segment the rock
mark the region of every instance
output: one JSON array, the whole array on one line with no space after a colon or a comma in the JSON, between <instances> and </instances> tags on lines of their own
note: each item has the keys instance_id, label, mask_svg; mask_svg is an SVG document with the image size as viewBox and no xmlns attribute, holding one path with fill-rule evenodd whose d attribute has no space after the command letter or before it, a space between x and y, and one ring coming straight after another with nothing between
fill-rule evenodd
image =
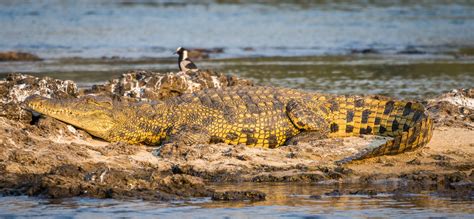
<instances>
[{"instance_id":1,"label":"rock","mask_svg":"<svg viewBox=\"0 0 474 219\"><path fill-rule=\"evenodd\" d=\"M350 53L353 54L378 54L379 52L378 50L371 48L367 48L363 49L351 49Z\"/></svg>"},{"instance_id":2,"label":"rock","mask_svg":"<svg viewBox=\"0 0 474 219\"><path fill-rule=\"evenodd\" d=\"M413 46L409 46L404 49L398 52L397 53L397 54L414 55L426 54L426 52L421 50L420 49Z\"/></svg>"},{"instance_id":3,"label":"rock","mask_svg":"<svg viewBox=\"0 0 474 219\"><path fill-rule=\"evenodd\" d=\"M36 55L29 53L12 51L8 51L6 52L0 52L0 61L40 61L43 60Z\"/></svg>"},{"instance_id":4,"label":"rock","mask_svg":"<svg viewBox=\"0 0 474 219\"><path fill-rule=\"evenodd\" d=\"M131 98L141 101L154 100L160 100L171 97L178 96L185 93L189 93L208 88L220 88L232 86L252 86L252 82L248 80L238 78L234 76L230 76L211 71L203 71L184 73L185 72L171 73L161 73L146 71L132 71L121 75L119 78L108 81L108 82L103 85L95 85L90 89L84 91L84 94L103 94L113 96Z\"/></svg>"},{"instance_id":5,"label":"rock","mask_svg":"<svg viewBox=\"0 0 474 219\"><path fill-rule=\"evenodd\" d=\"M266 194L262 192L258 191L227 191L223 192L215 192L212 196L212 200L217 201L264 201L266 198Z\"/></svg>"},{"instance_id":6,"label":"rock","mask_svg":"<svg viewBox=\"0 0 474 219\"><path fill-rule=\"evenodd\" d=\"M320 195L310 195L309 198L311 199L318 200L322 199L322 196Z\"/></svg>"},{"instance_id":7,"label":"rock","mask_svg":"<svg viewBox=\"0 0 474 219\"><path fill-rule=\"evenodd\" d=\"M0 80L0 116L15 120L19 120L28 122L31 121L31 113L24 108L22 104L27 97L34 94L50 98L66 98L77 97L79 93L76 84L72 81L55 79L47 77L43 77L41 78L28 75L19 74L15 73L16 74L9 74L4 80Z\"/></svg>"},{"instance_id":8,"label":"rock","mask_svg":"<svg viewBox=\"0 0 474 219\"><path fill-rule=\"evenodd\" d=\"M474 87L469 89L456 89L432 99L427 101L427 109L434 121L438 126L442 125L454 127L459 127L474 128Z\"/></svg>"},{"instance_id":9,"label":"rock","mask_svg":"<svg viewBox=\"0 0 474 219\"><path fill-rule=\"evenodd\" d=\"M322 181L324 178L323 174L317 173L312 173L302 172L287 174L278 174L278 171L272 171L276 174L267 174L255 176L255 177L250 180L253 182L318 182ZM327 177L331 177L333 176L329 176Z\"/></svg>"},{"instance_id":10,"label":"rock","mask_svg":"<svg viewBox=\"0 0 474 219\"><path fill-rule=\"evenodd\" d=\"M432 158L435 160L442 161L451 160L453 159L449 157L444 155L434 154L436 155L431 155L431 159Z\"/></svg>"},{"instance_id":11,"label":"rock","mask_svg":"<svg viewBox=\"0 0 474 219\"><path fill-rule=\"evenodd\" d=\"M343 193L336 189L330 192L325 193L326 197L327 196L337 197L343 195Z\"/></svg>"},{"instance_id":12,"label":"rock","mask_svg":"<svg viewBox=\"0 0 474 219\"><path fill-rule=\"evenodd\" d=\"M210 56L210 54L219 54L224 52L224 48L213 48L209 49L201 48L192 48L190 49L189 50L189 54L188 54L191 59L198 59L209 58Z\"/></svg>"},{"instance_id":13,"label":"rock","mask_svg":"<svg viewBox=\"0 0 474 219\"><path fill-rule=\"evenodd\" d=\"M204 183L201 178L188 175L180 174L177 174L166 177L159 181L159 187L158 185L159 190L165 192L183 197L209 197L212 193L211 189L206 188Z\"/></svg>"},{"instance_id":14,"label":"rock","mask_svg":"<svg viewBox=\"0 0 474 219\"><path fill-rule=\"evenodd\" d=\"M356 191L352 191L348 193L351 195L362 195L375 196L377 195L377 191L373 190L358 190Z\"/></svg>"},{"instance_id":15,"label":"rock","mask_svg":"<svg viewBox=\"0 0 474 219\"><path fill-rule=\"evenodd\" d=\"M421 161L417 158L415 158L412 160L407 162L407 164L414 165L421 165Z\"/></svg>"}]
</instances>

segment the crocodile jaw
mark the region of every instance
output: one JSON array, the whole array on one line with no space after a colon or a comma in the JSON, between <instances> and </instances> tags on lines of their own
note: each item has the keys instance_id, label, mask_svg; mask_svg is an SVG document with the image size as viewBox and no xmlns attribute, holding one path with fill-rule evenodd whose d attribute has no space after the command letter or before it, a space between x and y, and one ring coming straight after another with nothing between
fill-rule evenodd
<instances>
[{"instance_id":1,"label":"crocodile jaw","mask_svg":"<svg viewBox=\"0 0 474 219\"><path fill-rule=\"evenodd\" d=\"M114 126L114 120L111 111L112 107L111 103L95 101L91 98L85 98L75 99L55 100L46 98L36 95L26 98L26 105L32 110L37 112L54 118L73 125L84 130L97 137L108 140L111 131Z\"/></svg>"}]
</instances>

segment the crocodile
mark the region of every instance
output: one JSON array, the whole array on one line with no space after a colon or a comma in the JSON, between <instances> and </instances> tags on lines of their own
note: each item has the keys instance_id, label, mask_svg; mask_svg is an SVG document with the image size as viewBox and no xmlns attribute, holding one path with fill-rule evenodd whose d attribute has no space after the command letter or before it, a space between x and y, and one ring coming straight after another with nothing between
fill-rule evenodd
<instances>
[{"instance_id":1,"label":"crocodile","mask_svg":"<svg viewBox=\"0 0 474 219\"><path fill-rule=\"evenodd\" d=\"M225 143L233 145L242 144L255 147L274 148L287 144L291 140L310 134L329 138L355 136L366 134L392 137L384 144L369 148L354 159L359 159L382 155L392 155L416 149L427 144L432 137L433 121L425 112L424 107L420 102L398 100L377 96L368 97L325 94L286 88L251 86L247 87L237 86L220 89L207 89L159 101L135 103L115 100L99 96L86 96L68 99L50 99L39 96L31 96L26 101L28 108L39 113L49 116L83 129L92 135L110 142L126 142L132 144L158 145L168 143L184 144L189 145L207 143Z\"/></svg>"}]
</instances>

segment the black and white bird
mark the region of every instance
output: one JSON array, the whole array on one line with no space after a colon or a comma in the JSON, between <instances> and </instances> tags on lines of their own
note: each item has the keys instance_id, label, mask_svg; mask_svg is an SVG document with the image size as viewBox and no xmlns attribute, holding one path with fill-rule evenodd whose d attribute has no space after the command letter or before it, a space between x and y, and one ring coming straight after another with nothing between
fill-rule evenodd
<instances>
[{"instance_id":1,"label":"black and white bird","mask_svg":"<svg viewBox=\"0 0 474 219\"><path fill-rule=\"evenodd\" d=\"M179 67L180 71L186 72L189 71L195 72L199 70L195 64L189 59L188 54L188 50L184 49L186 48L178 47L175 53L179 55L178 62Z\"/></svg>"}]
</instances>

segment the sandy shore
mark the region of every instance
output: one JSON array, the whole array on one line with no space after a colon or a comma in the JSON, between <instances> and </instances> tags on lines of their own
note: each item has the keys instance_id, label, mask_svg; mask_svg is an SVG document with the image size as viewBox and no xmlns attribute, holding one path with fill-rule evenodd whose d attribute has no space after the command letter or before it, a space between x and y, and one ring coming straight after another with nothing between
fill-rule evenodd
<instances>
[{"instance_id":1,"label":"sandy shore","mask_svg":"<svg viewBox=\"0 0 474 219\"><path fill-rule=\"evenodd\" d=\"M265 194L258 191L217 191L209 187L207 183L246 182L262 183L269 182L301 182L341 184L366 184L364 192L375 189L381 192L417 192L428 190L449 196L474 198L474 129L473 90L460 90L442 95L438 98L426 101L427 108L437 122L433 138L427 146L419 150L394 156L382 156L341 165L334 162L356 153L369 145L384 142L385 138L373 136L364 136L339 139L314 140L274 149L251 148L242 145L234 146L218 144L186 146L166 145L159 148L147 146L105 142L69 125L48 117L34 117L22 108L22 102L27 95L35 92L57 98L79 96L85 92L74 89L73 83L50 79L41 79L17 75L0 82L0 93L2 97L0 123L0 192L5 195L26 195L53 197L83 196L105 198L136 198L166 200L193 197L212 197L217 200L247 199L260 200L265 198ZM187 78L181 85L180 92L193 92L185 86L192 85L194 89L201 89L207 86L232 86L239 83L241 79L222 77L209 72L202 81L202 74ZM163 87L150 87L149 83L141 83L140 87L125 87L118 93L111 89L113 81L106 85L96 87L96 93L128 98L124 89L136 91L147 87L149 96L162 98L164 93L180 94L171 89L173 82L167 87L168 91L159 93ZM150 80L145 77L123 77L114 83L138 80ZM182 76L171 75L172 82ZM146 77L158 77L152 73ZM147 97L140 96L141 101ZM203 83L208 79L211 83ZM142 95L147 93L137 92Z\"/></svg>"}]
</instances>

